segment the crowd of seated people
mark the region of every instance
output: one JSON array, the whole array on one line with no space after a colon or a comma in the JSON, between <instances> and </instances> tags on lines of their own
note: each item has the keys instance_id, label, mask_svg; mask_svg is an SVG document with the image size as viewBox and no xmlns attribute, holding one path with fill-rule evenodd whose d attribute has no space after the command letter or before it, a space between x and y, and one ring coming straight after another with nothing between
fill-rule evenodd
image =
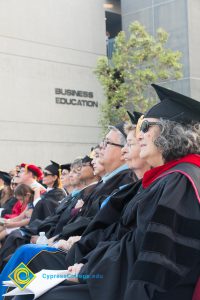
<instances>
[{"instance_id":1,"label":"crowd of seated people","mask_svg":"<svg viewBox=\"0 0 200 300\"><path fill-rule=\"evenodd\" d=\"M78 299L87 300L113 299L126 300L163 300L170 299L197 300L200 295L198 284L200 269L200 168L200 102L159 86L153 85L161 101L143 115L129 112L130 122L125 124L124 122L109 127L108 132L103 140L94 148L92 157L88 156L76 160L70 164L62 165L53 162L44 169L42 184L36 180L42 177L41 170L33 165L21 164L19 172L10 180L10 184L18 177L17 185L13 190L10 199L16 198L15 202L8 213L5 203L12 200L3 201L1 213L3 217L0 235L1 242L0 257L0 291L2 299L6 289L2 283L22 261L32 272L36 273L43 269L58 270L68 270L69 278L43 294L38 299L42 300L51 299L68 300ZM19 199L17 189L26 185L30 190L24 193L23 199ZM40 232L44 232L47 238L46 245L37 244ZM14 216L13 209L20 200L21 212L12 219L6 216ZM14 296L15 300L32 299L31 295ZM96 280L90 275L101 274L101 279ZM4 208L7 212L3 216Z\"/></svg>"}]
</instances>

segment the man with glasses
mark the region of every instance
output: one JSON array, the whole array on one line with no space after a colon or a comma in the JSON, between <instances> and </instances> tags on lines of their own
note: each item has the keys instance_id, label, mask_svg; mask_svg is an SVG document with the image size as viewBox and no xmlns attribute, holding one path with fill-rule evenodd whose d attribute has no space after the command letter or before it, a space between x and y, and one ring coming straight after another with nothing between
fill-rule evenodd
<instances>
[{"instance_id":1,"label":"man with glasses","mask_svg":"<svg viewBox=\"0 0 200 300\"><path fill-rule=\"evenodd\" d=\"M100 145L101 147L99 154L100 158L100 163L104 166L106 174L102 179L104 183L105 182L106 182L112 178L119 179L116 177L119 177L121 181L121 176L123 177L125 174L125 177L122 182L121 185L125 184L130 182L129 176L133 175L130 171L130 170L126 164L122 155L121 150L124 146L126 142L126 135L124 131L124 125L126 125L122 122L122 123L118 124L115 126L110 126L109 129L110 129L105 138Z\"/></svg>"}]
</instances>

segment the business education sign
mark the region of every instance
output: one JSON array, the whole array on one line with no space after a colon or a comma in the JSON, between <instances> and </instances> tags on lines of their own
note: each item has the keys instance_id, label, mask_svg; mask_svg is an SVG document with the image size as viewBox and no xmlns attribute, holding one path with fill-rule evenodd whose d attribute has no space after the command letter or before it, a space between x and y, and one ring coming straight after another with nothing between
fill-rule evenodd
<instances>
[{"instance_id":1,"label":"business education sign","mask_svg":"<svg viewBox=\"0 0 200 300\"><path fill-rule=\"evenodd\" d=\"M95 101L94 98L94 93L89 91L85 91L68 89L55 88L55 100L56 104L71 105L75 106L94 107L92 108L98 107L98 101Z\"/></svg>"}]
</instances>

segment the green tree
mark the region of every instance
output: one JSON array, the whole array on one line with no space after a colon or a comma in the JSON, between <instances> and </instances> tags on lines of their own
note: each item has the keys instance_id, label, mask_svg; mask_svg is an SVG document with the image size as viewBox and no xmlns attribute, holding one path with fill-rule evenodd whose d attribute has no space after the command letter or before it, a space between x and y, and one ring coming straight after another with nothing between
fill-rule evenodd
<instances>
[{"instance_id":1,"label":"green tree","mask_svg":"<svg viewBox=\"0 0 200 300\"><path fill-rule=\"evenodd\" d=\"M150 87L151 83L168 81L166 80L178 79L182 77L182 64L180 63L181 53L167 48L166 44L168 40L168 33L162 29L158 29L155 37L148 33L143 25L136 21L129 26L129 38L127 38L125 32L120 32L115 40L115 48L111 61L106 57L99 57L95 73L100 82L103 87L106 99L101 106L101 113L100 122L104 130L109 124L113 125L122 120L127 120L127 116L126 112L127 108L134 107L134 110L144 112L155 103L156 99L155 95Z\"/></svg>"}]
</instances>

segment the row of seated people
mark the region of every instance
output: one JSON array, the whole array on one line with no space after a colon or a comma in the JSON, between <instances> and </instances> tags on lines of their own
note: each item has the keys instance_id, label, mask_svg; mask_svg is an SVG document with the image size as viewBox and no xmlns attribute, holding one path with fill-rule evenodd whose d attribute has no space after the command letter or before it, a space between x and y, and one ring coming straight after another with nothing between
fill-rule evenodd
<instances>
[{"instance_id":1,"label":"row of seated people","mask_svg":"<svg viewBox=\"0 0 200 300\"><path fill-rule=\"evenodd\" d=\"M97 183L90 184L67 196L56 209L54 213L43 221L36 219L33 223L10 234L5 241L0 253L3 264L19 245L35 241L36 237L40 231L45 231L51 246L26 245L18 249L10 259L1 274L1 280L5 279L22 260L35 273L42 269L51 269L56 270L67 269L69 274L76 274L76 277L63 282L39 298L43 300L56 298L61 300L74 299L134 299L138 300L163 299L180 299L187 300L192 299L194 288L198 278L200 269L200 237L199 233L200 195L200 155L200 106L199 102L177 93L154 85L161 102L153 107L136 123L137 115L131 116L133 124L125 127L127 138L126 142L123 124L111 127L105 139L96 150L96 155L93 161L94 170L102 177ZM101 280L95 280L91 277L78 276L78 275L102 274ZM87 173L86 166L81 166L80 171L80 177ZM32 299L29 295L16 297L15 299ZM83 206L75 207L81 199ZM2 288L2 293L6 290Z\"/></svg>"},{"instance_id":2,"label":"row of seated people","mask_svg":"<svg viewBox=\"0 0 200 300\"><path fill-rule=\"evenodd\" d=\"M7 235L8 235L17 228L28 225L28 224L33 222L35 219L42 220L54 212L59 203L66 195L66 190L59 187L58 165L54 163L45 168L43 179L43 185L36 180L43 175L42 171L37 167L33 165L29 165L21 164L19 173L12 178L12 181L9 177L10 183L14 182L15 184L13 188L14 190L14 195L9 199L5 202L1 209L1 215L3 218L1 219L0 236L0 241L4 240ZM1 172L2 180L8 179L9 174L5 172ZM48 178L48 171L51 176L52 177ZM63 173L65 171L70 172L67 170L63 169ZM63 165L64 167L68 165ZM9 183L7 181L7 186Z\"/></svg>"},{"instance_id":3,"label":"row of seated people","mask_svg":"<svg viewBox=\"0 0 200 300\"><path fill-rule=\"evenodd\" d=\"M68 189L72 188L70 184L68 186L69 179L67 183L67 175L69 174L70 164L61 165L62 173L61 177L59 179L59 165L53 162L52 164L46 167L44 172L42 172L41 168L34 165L21 163L21 165L17 165L15 169L12 170L8 173L0 170L0 218L11 219L20 215L20 213L24 211L26 207L28 202L33 202L34 207L41 198L49 199L48 203L51 202L52 206L56 205L62 198L68 194ZM52 177L48 181L48 168L51 173ZM26 185L26 188L16 188L22 184ZM63 189L60 189L60 182L63 182ZM45 218L45 209L42 216L43 217L37 216L40 218ZM28 185L29 189L26 189ZM50 211L52 209L49 207ZM29 197L25 196L29 195Z\"/></svg>"},{"instance_id":4,"label":"row of seated people","mask_svg":"<svg viewBox=\"0 0 200 300\"><path fill-rule=\"evenodd\" d=\"M121 147L117 147L111 156L109 152L104 158L105 162L102 162L103 157L99 157L99 149L95 150L95 156L93 160L86 156L82 161L78 160L71 165L69 176L71 180L71 184L74 188L72 192L64 198L53 214L48 218L41 212L41 208L45 211L49 210L44 206L48 201L39 201L35 206L28 226L22 227L18 230L13 231L4 242L1 251L1 262L3 266L7 261L10 255L19 245L30 241L35 242L37 238L35 235L41 231L45 231L47 235L52 241L61 237L66 237L73 232L80 235L92 218L100 208L101 204L112 191L135 180L136 176L132 176L132 172L125 163L121 153ZM118 128L115 127L111 128L107 136L113 136L113 140L122 143L118 145L124 145L126 135L123 129L122 123ZM34 173L36 168L32 165L28 165L26 169L23 164L18 175L23 182L30 183L23 178L34 178L37 174ZM49 176L59 171L54 162L53 164L45 168L43 183L48 184L47 177L51 182L58 176ZM20 225L16 222L6 222L3 226L7 228L3 232L15 224ZM40 185L35 189L35 193L40 192ZM44 200L43 197L51 191L43 193L40 199ZM79 209L82 202L83 206L79 213ZM54 195L51 199L57 200ZM97 162L101 158L101 164ZM95 196L95 201L92 200ZM37 202L38 197L35 198Z\"/></svg>"}]
</instances>

